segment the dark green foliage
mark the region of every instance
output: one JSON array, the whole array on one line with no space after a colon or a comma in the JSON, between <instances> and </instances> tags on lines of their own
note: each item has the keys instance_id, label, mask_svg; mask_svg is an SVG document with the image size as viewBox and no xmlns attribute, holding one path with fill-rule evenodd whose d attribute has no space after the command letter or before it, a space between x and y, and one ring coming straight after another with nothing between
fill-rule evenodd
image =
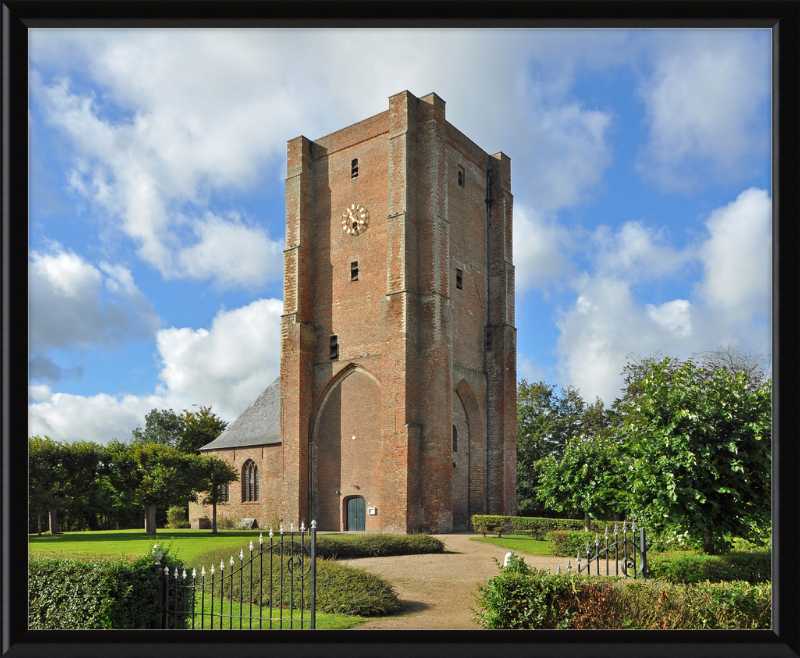
<instances>
[{"instance_id":1,"label":"dark green foliage","mask_svg":"<svg viewBox=\"0 0 800 658\"><path fill-rule=\"evenodd\" d=\"M546 507L559 511L582 510L596 517L609 517L624 512L626 500L626 463L620 452L620 446L617 438L599 435L574 437L568 441L560 461L550 454L537 463L536 468L539 484L536 488L536 494Z\"/></svg>"},{"instance_id":2,"label":"dark green foliage","mask_svg":"<svg viewBox=\"0 0 800 658\"><path fill-rule=\"evenodd\" d=\"M727 536L753 537L770 522L771 422L771 387L769 379L759 385L745 371L733 372L726 368L710 369L702 364L665 358L659 362L652 362L629 384L630 394L627 401L618 405L623 421L621 435L629 468L627 488L631 515L655 532L674 529L703 544L706 553L722 552L727 548Z\"/></svg>"},{"instance_id":3,"label":"dark green foliage","mask_svg":"<svg viewBox=\"0 0 800 658\"><path fill-rule=\"evenodd\" d=\"M155 618L158 582L163 576L163 566L182 569L182 564L168 556L166 550L159 565L155 565L152 553L132 562L116 559L79 560L54 557L29 559L29 628L34 629L151 629Z\"/></svg>"},{"instance_id":4,"label":"dark green foliage","mask_svg":"<svg viewBox=\"0 0 800 658\"><path fill-rule=\"evenodd\" d=\"M487 629L694 629L771 628L771 588L769 584L756 585L740 582L679 585L650 580L646 581L615 578L555 574L529 567L522 558L514 557L508 567L500 569L500 574L478 589L476 597L477 607L475 620Z\"/></svg>"},{"instance_id":5,"label":"dark green foliage","mask_svg":"<svg viewBox=\"0 0 800 658\"><path fill-rule=\"evenodd\" d=\"M592 532L576 531L555 531L547 534L546 540L550 542L552 546L553 555L576 558L579 551L582 559L586 559L586 544L589 542L590 554L593 558L596 553L595 539L598 538L600 551L605 548L605 540L604 529L597 527ZM615 543L613 531L609 528L609 546ZM635 539L629 529L627 536L629 544ZM621 543L618 547L619 555L623 555L623 548ZM618 537L619 542L623 541L623 535L620 529ZM638 546L639 539L638 531L635 540Z\"/></svg>"},{"instance_id":6,"label":"dark green foliage","mask_svg":"<svg viewBox=\"0 0 800 658\"><path fill-rule=\"evenodd\" d=\"M234 564L231 568L230 559L233 552L229 549L216 549L200 556L197 561L199 574L202 564L206 571L206 583L210 582L210 565L215 564L215 577L219 578L221 562L224 566L225 577L222 586L222 596L230 600L232 587L234 601L248 603L278 606L281 600L284 606L310 607L310 565L307 554L300 559L299 543L292 547L285 544L282 553L280 547L275 543L271 561L268 549L259 558L257 546L251 563L249 550L242 552L244 560L238 555L234 555ZM389 614L399 609L399 601L391 585L379 577L357 568L341 564L333 560L321 558L317 560L317 611L362 616L375 616ZM297 559L292 562L294 574L305 573L301 592L301 579L292 577L289 568L289 561L295 555ZM245 568L241 571L236 571L241 564ZM215 585L215 591L219 593L219 585ZM251 564L252 568L252 588L251 583ZM343 547L348 542L342 541ZM206 593L211 591L207 586Z\"/></svg>"},{"instance_id":7,"label":"dark green foliage","mask_svg":"<svg viewBox=\"0 0 800 658\"><path fill-rule=\"evenodd\" d=\"M584 521L575 519L523 517L515 516L517 517L510 517L510 532L513 534L521 534L528 535L535 539L541 541L548 540L547 536L550 532L559 531L578 531L582 532L584 527ZM603 528L602 524L596 521L592 521L590 525L593 531L601 532Z\"/></svg>"},{"instance_id":8,"label":"dark green foliage","mask_svg":"<svg viewBox=\"0 0 800 658\"><path fill-rule=\"evenodd\" d=\"M752 583L762 583L771 581L771 554L765 550L761 552L733 552L723 555L709 555L690 552L668 553L648 555L647 563L648 577L673 583L698 583L702 581L719 582L745 581Z\"/></svg>"},{"instance_id":9,"label":"dark green foliage","mask_svg":"<svg viewBox=\"0 0 800 658\"><path fill-rule=\"evenodd\" d=\"M316 551L318 556L329 559L352 559L356 558L435 553L440 553L444 551L444 543L430 535L422 534L397 535L383 534L366 534L361 536L351 537L342 537L334 535L323 535L317 537Z\"/></svg>"},{"instance_id":10,"label":"dark green foliage","mask_svg":"<svg viewBox=\"0 0 800 658\"><path fill-rule=\"evenodd\" d=\"M184 420L171 409L167 410L152 409L145 417L145 428L138 427L132 431L131 443L135 445L158 444L177 447L185 428Z\"/></svg>"},{"instance_id":11,"label":"dark green foliage","mask_svg":"<svg viewBox=\"0 0 800 658\"><path fill-rule=\"evenodd\" d=\"M471 518L474 531L483 533L484 537L488 533L501 535L499 533L528 535L540 541L545 541L548 533L557 530L569 530L582 531L584 527L584 522L574 519L484 515L475 515ZM603 526L596 521L592 521L591 526L594 531L600 531Z\"/></svg>"},{"instance_id":12,"label":"dark green foliage","mask_svg":"<svg viewBox=\"0 0 800 658\"><path fill-rule=\"evenodd\" d=\"M539 516L558 515L556 511L546 507L536 495L536 488L539 484L539 473L536 467L538 461L548 456L561 460L568 441L579 436L591 436L601 431L607 424L601 400L587 406L577 390L570 385L557 392L556 387L542 381L529 384L524 378L517 385L517 509L519 513L528 516Z\"/></svg>"},{"instance_id":13,"label":"dark green foliage","mask_svg":"<svg viewBox=\"0 0 800 658\"><path fill-rule=\"evenodd\" d=\"M175 445L183 452L195 454L199 454L199 449L216 439L226 428L228 423L211 412L211 407L200 406L198 411L189 412L186 408L180 418L183 423L183 430Z\"/></svg>"},{"instance_id":14,"label":"dark green foliage","mask_svg":"<svg viewBox=\"0 0 800 658\"><path fill-rule=\"evenodd\" d=\"M506 531L512 517L493 515L473 515L471 521L473 529L477 532L481 532L485 538L487 533L493 534L496 533L498 537L501 537L502 533Z\"/></svg>"},{"instance_id":15,"label":"dark green foliage","mask_svg":"<svg viewBox=\"0 0 800 658\"><path fill-rule=\"evenodd\" d=\"M360 569L328 560L319 560L317 571L317 609L331 613L337 613L355 616L377 616L390 614L398 611L401 607L396 593L390 584L378 576Z\"/></svg>"}]
</instances>

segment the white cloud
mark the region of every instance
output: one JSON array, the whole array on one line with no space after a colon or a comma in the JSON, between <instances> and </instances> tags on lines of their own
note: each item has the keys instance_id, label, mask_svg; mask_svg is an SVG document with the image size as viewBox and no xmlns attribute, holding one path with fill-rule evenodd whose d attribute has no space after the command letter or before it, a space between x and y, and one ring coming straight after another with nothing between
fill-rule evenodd
<instances>
[{"instance_id":1,"label":"white cloud","mask_svg":"<svg viewBox=\"0 0 800 658\"><path fill-rule=\"evenodd\" d=\"M770 312L771 284L771 201L765 190L750 188L739 195L736 200L710 214L706 223L709 235L700 252L704 267L704 276L698 292L711 307L723 312L733 320L742 321L757 313L767 318Z\"/></svg>"},{"instance_id":2,"label":"white cloud","mask_svg":"<svg viewBox=\"0 0 800 658\"><path fill-rule=\"evenodd\" d=\"M599 396L608 404L619 395L623 384L620 372L630 354L645 356L657 352L684 356L711 350L734 339L746 353L769 353L770 249L770 227L771 203L765 190L750 189L741 193L735 201L710 213L706 222L709 237L678 252L666 242L666 235L633 223L624 225L615 233L607 229L597 231L593 237L595 274L586 273L574 279L575 301L571 306L558 312L556 323L560 331L556 352L559 357L557 368L562 381L577 386L586 400ZM656 304L634 296L633 285L645 278L662 280L673 275L683 265L700 262L706 274L689 299L674 299Z\"/></svg>"},{"instance_id":3,"label":"white cloud","mask_svg":"<svg viewBox=\"0 0 800 658\"><path fill-rule=\"evenodd\" d=\"M101 263L98 269L80 256L53 242L47 252L31 252L29 263L29 331L30 351L37 356L52 348L61 349L85 348L93 345L114 346L130 338L144 339L152 336L160 321L153 307L136 286L129 270L120 264Z\"/></svg>"},{"instance_id":4,"label":"white cloud","mask_svg":"<svg viewBox=\"0 0 800 658\"><path fill-rule=\"evenodd\" d=\"M232 420L252 402L279 374L280 358L280 317L283 311L282 301L272 299L261 299L241 308L230 311L220 311L214 319L210 329L172 328L160 330L156 341L162 366L160 376L168 395L192 399L194 403L214 404L214 408L227 419Z\"/></svg>"},{"instance_id":5,"label":"white cloud","mask_svg":"<svg viewBox=\"0 0 800 658\"><path fill-rule=\"evenodd\" d=\"M281 275L282 245L269 239L267 232L255 225L248 225L235 213L230 213L227 219L206 212L204 218L192 221L193 229L198 242L179 251L176 259L181 269L187 276L197 279L213 279L221 288L244 287Z\"/></svg>"},{"instance_id":6,"label":"white cloud","mask_svg":"<svg viewBox=\"0 0 800 658\"><path fill-rule=\"evenodd\" d=\"M593 237L593 248L596 249L595 263L599 271L623 277L632 281L641 281L673 274L686 264L692 255L690 251L678 252L668 244L669 234L665 227L657 231L638 222L633 221L622 224L616 231L605 225L597 228Z\"/></svg>"},{"instance_id":7,"label":"white cloud","mask_svg":"<svg viewBox=\"0 0 800 658\"><path fill-rule=\"evenodd\" d=\"M673 32L660 36L651 75L640 83L639 94L644 103L649 128L649 141L639 158L639 169L644 177L654 181L667 190L687 190L704 184L736 182L753 173L753 156L762 158L769 152L768 114L770 99L770 50L764 47L765 35L726 30L695 31L680 34Z\"/></svg>"},{"instance_id":8,"label":"white cloud","mask_svg":"<svg viewBox=\"0 0 800 658\"><path fill-rule=\"evenodd\" d=\"M514 210L514 231L513 258L515 266L515 287L517 294L521 295L530 288L544 288L556 278L565 275L571 267L567 255L571 247L571 239L567 230L552 217L546 218L539 212L529 210L516 203Z\"/></svg>"},{"instance_id":9,"label":"white cloud","mask_svg":"<svg viewBox=\"0 0 800 658\"><path fill-rule=\"evenodd\" d=\"M254 286L281 275L281 245L264 227L277 237L284 218L260 217L246 223L233 214L209 206L230 191L251 189L267 175L281 177L287 139L302 133L315 138L388 108L388 97L406 88L419 96L434 91L448 102L448 119L491 153L502 149L514 159L515 187L531 198L531 214L546 217L555 231L553 212L579 203L600 180L611 159L608 138L611 114L568 97L578 60L593 67L619 63L628 39L620 33L591 34L577 31L562 34L560 49L549 33L523 30L441 30L434 40L423 30L365 30L354 40L346 30L195 30L179 31L35 30L31 32L32 94L48 121L68 137L72 151L71 190L90 200L111 225L135 241L138 255L167 278L212 279L220 287ZM220 253L211 247L223 229L229 237ZM479 99L475 94L475 80L484 81ZM438 62L459 62L458 66L431 65ZM288 51L292 52L292 67L286 66Z\"/></svg>"},{"instance_id":10,"label":"white cloud","mask_svg":"<svg viewBox=\"0 0 800 658\"><path fill-rule=\"evenodd\" d=\"M213 411L229 422L233 420L279 375L280 355L280 318L283 308L281 300L261 299L241 308L229 311L221 310L214 319L209 329L169 328L158 330L156 342L161 369L159 376L162 382L153 395L102 394L87 396L53 393L49 387L41 385L29 387L29 434L46 434L55 439L71 441L79 439L105 443L114 438L128 440L134 427L142 424L145 414L154 408L172 408L178 412L195 404L213 407Z\"/></svg>"}]
</instances>

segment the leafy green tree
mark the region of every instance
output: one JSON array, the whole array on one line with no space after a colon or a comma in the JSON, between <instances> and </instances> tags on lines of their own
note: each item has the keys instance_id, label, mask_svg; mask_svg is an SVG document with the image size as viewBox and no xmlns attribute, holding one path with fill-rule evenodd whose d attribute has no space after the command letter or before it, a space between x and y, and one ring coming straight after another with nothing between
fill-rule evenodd
<instances>
[{"instance_id":1,"label":"leafy green tree","mask_svg":"<svg viewBox=\"0 0 800 658\"><path fill-rule=\"evenodd\" d=\"M37 517L37 526L40 533L42 515L46 513L49 518L49 529L52 534L59 534L58 510L81 509L92 496L96 483L97 467L100 459L99 446L89 442L66 443L53 441L48 437L29 437L29 504Z\"/></svg>"},{"instance_id":2,"label":"leafy green tree","mask_svg":"<svg viewBox=\"0 0 800 658\"><path fill-rule=\"evenodd\" d=\"M174 413L173 409L163 410L152 409L145 417L145 428L143 429L139 426L133 430L131 443L135 445L160 444L176 447L180 440L186 428L182 417Z\"/></svg>"},{"instance_id":3,"label":"leafy green tree","mask_svg":"<svg viewBox=\"0 0 800 658\"><path fill-rule=\"evenodd\" d=\"M560 460L553 455L548 455L538 462L536 469L540 480L535 492L546 507L560 511L573 512L579 510L584 512L585 527L588 531L590 516L604 517L624 511L625 491L625 462L621 457L619 443L615 437L600 433L591 437L581 436L570 439Z\"/></svg>"},{"instance_id":4,"label":"leafy green tree","mask_svg":"<svg viewBox=\"0 0 800 658\"><path fill-rule=\"evenodd\" d=\"M224 488L232 482L239 480L238 470L225 461L213 456L200 456L198 460L197 471L199 475L200 488L205 491L201 504L206 505L212 505L213 509L212 516L212 533L217 534L217 505L225 500L224 493Z\"/></svg>"},{"instance_id":5,"label":"leafy green tree","mask_svg":"<svg viewBox=\"0 0 800 658\"><path fill-rule=\"evenodd\" d=\"M696 364L691 360L677 364L668 357L651 364L636 381L638 392L622 406L624 419L620 434L631 467L628 472L629 508L634 517L654 531L677 530L700 542L707 553L714 553L724 547L726 535L752 537L760 526L770 524L771 383L768 379L755 388L753 378L744 371L733 373L725 367L717 369Z\"/></svg>"},{"instance_id":6,"label":"leafy green tree","mask_svg":"<svg viewBox=\"0 0 800 658\"><path fill-rule=\"evenodd\" d=\"M575 387L569 386L559 389L542 381L528 384L524 379L519 382L517 390L517 509L520 514L540 516L552 514L537 497L536 488L539 483L539 474L536 467L538 461L549 455L558 460L562 457L568 442L575 437L594 431L605 423L602 401L587 406Z\"/></svg>"},{"instance_id":7,"label":"leafy green tree","mask_svg":"<svg viewBox=\"0 0 800 658\"><path fill-rule=\"evenodd\" d=\"M151 443L133 446L131 456L138 478L137 486L134 492L134 500L145 507L145 533L156 534L156 510L158 506L168 507L174 505L182 505L197 499L195 491L198 481L202 481L202 475L198 469L198 457L180 452L177 448L159 443Z\"/></svg>"},{"instance_id":8,"label":"leafy green tree","mask_svg":"<svg viewBox=\"0 0 800 658\"><path fill-rule=\"evenodd\" d=\"M134 447L115 439L102 448L102 454L98 470L99 485L104 497L105 505L102 511L104 529L119 529L131 527L141 527L141 506L138 502L136 493L140 483L140 473L133 455Z\"/></svg>"},{"instance_id":9,"label":"leafy green tree","mask_svg":"<svg viewBox=\"0 0 800 658\"><path fill-rule=\"evenodd\" d=\"M213 441L226 429L228 423L224 421L211 411L211 407L200 406L198 411L191 411L185 410L180 417L183 423L184 429L177 443L178 450L188 453L199 454L199 448Z\"/></svg>"}]
</instances>

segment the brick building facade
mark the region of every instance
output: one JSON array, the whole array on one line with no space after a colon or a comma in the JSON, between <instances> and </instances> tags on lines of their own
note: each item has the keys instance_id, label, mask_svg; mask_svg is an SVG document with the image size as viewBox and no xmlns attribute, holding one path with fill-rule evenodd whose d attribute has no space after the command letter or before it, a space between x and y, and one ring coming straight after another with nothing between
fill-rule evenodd
<instances>
[{"instance_id":1,"label":"brick building facade","mask_svg":"<svg viewBox=\"0 0 800 658\"><path fill-rule=\"evenodd\" d=\"M509 158L503 154L488 155L445 119L445 102L433 93L420 99L405 91L389 98L389 110L317 140L299 137L288 142L286 193L286 236L280 378L204 452L226 458L242 471L258 467L259 501L247 501L253 495L243 479L231 486L229 508L220 513L266 519L277 510L286 523L316 519L320 530L345 530L354 526L377 532L446 532L468 529L471 514L514 514L516 480L516 330L514 326L514 268L512 262L512 202ZM268 424L279 425L279 436L258 429L266 408L272 410ZM189 516L210 512L194 505Z\"/></svg>"}]
</instances>

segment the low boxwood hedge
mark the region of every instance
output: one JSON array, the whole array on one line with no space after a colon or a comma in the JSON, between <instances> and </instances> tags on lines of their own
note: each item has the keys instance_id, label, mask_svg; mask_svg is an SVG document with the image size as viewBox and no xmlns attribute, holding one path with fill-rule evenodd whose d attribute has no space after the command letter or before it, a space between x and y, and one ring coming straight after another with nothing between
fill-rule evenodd
<instances>
[{"instance_id":1,"label":"low boxwood hedge","mask_svg":"<svg viewBox=\"0 0 800 658\"><path fill-rule=\"evenodd\" d=\"M524 517L489 515L473 515L471 519L473 529L477 532L481 532L485 537L487 533L501 535L502 533L527 535L538 540L545 540L548 533L555 531L583 531L584 524L583 520L531 517ZM590 526L593 531L601 531L604 526L598 521L591 521Z\"/></svg>"},{"instance_id":2,"label":"low boxwood hedge","mask_svg":"<svg viewBox=\"0 0 800 658\"><path fill-rule=\"evenodd\" d=\"M29 629L151 629L155 618L158 581L163 575L163 566L167 565L171 570L184 568L180 562L162 554L161 565L154 565L154 555L149 554L135 561L107 558L86 560L60 557L29 558Z\"/></svg>"},{"instance_id":3,"label":"low boxwood hedge","mask_svg":"<svg viewBox=\"0 0 800 658\"><path fill-rule=\"evenodd\" d=\"M317 556L328 559L343 559L436 553L442 553L444 549L444 543L438 539L426 534L393 535L389 534L367 534L358 536L318 535L316 545Z\"/></svg>"},{"instance_id":4,"label":"low boxwood hedge","mask_svg":"<svg viewBox=\"0 0 800 658\"><path fill-rule=\"evenodd\" d=\"M475 621L487 629L747 629L771 628L771 587L769 583L755 584L740 582L679 585L653 580L642 581L609 577L590 577L571 574L555 574L529 567L522 558L514 558L497 576L478 588Z\"/></svg>"},{"instance_id":5,"label":"low boxwood hedge","mask_svg":"<svg viewBox=\"0 0 800 658\"><path fill-rule=\"evenodd\" d=\"M769 551L749 552L733 552L722 555L708 555L700 553L682 551L675 553L647 554L647 567L648 577L674 583L698 583L703 581L718 582L746 581L752 583L763 583L771 580L771 555Z\"/></svg>"}]
</instances>

